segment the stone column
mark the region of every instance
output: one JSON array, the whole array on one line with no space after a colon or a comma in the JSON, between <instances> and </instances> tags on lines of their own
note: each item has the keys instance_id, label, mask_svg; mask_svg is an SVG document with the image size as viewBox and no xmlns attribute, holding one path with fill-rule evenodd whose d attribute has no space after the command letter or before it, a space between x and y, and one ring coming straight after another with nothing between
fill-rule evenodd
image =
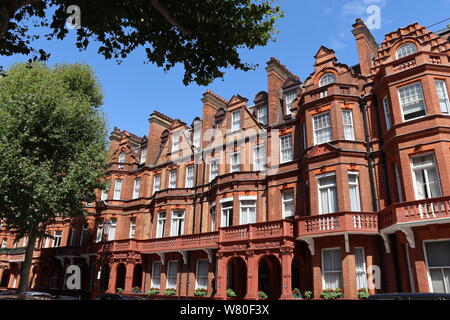
<instances>
[{"instance_id":1,"label":"stone column","mask_svg":"<svg viewBox=\"0 0 450 320\"><path fill-rule=\"evenodd\" d=\"M227 265L228 259L224 257L222 253L217 253L217 292L215 296L217 298L222 299L226 299L227 295L226 296L227 284Z\"/></svg>"},{"instance_id":2,"label":"stone column","mask_svg":"<svg viewBox=\"0 0 450 320\"><path fill-rule=\"evenodd\" d=\"M110 274L108 286L107 293L115 293L116 289L117 271L118 264L116 263L111 263L110 266Z\"/></svg>"},{"instance_id":3,"label":"stone column","mask_svg":"<svg viewBox=\"0 0 450 320\"><path fill-rule=\"evenodd\" d=\"M134 266L134 261L127 261L126 268L125 286L124 291L127 293L131 293L132 291L133 284Z\"/></svg>"},{"instance_id":4,"label":"stone column","mask_svg":"<svg viewBox=\"0 0 450 320\"><path fill-rule=\"evenodd\" d=\"M315 299L319 299L323 289L322 273L321 268L321 256L320 251L316 249L316 250L315 254L311 256L311 263L313 271L313 295Z\"/></svg>"},{"instance_id":5,"label":"stone column","mask_svg":"<svg viewBox=\"0 0 450 320\"><path fill-rule=\"evenodd\" d=\"M246 252L247 258L247 292L245 298L245 299L252 300L258 299L258 265L257 256L254 255L254 251L250 250Z\"/></svg>"},{"instance_id":6,"label":"stone column","mask_svg":"<svg viewBox=\"0 0 450 320\"><path fill-rule=\"evenodd\" d=\"M342 261L342 272L344 292L344 297L348 299L357 299L356 276L356 270L355 257L353 252L346 253L344 250L344 258Z\"/></svg>"},{"instance_id":7,"label":"stone column","mask_svg":"<svg viewBox=\"0 0 450 320\"><path fill-rule=\"evenodd\" d=\"M292 268L293 252L293 248L281 248L280 256L281 256L282 279L281 284L282 286L281 291L281 295L280 299L284 300L287 299L292 299Z\"/></svg>"}]
</instances>

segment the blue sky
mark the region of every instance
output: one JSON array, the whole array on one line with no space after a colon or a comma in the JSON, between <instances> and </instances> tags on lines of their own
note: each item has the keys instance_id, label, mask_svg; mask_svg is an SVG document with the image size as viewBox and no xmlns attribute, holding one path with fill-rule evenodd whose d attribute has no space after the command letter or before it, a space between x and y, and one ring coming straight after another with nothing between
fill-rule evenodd
<instances>
[{"instance_id":1,"label":"blue sky","mask_svg":"<svg viewBox=\"0 0 450 320\"><path fill-rule=\"evenodd\" d=\"M267 88L267 80L264 68L271 55L276 57L303 80L312 72L315 53L322 44L334 49L340 62L350 65L357 64L357 51L351 31L352 25L358 16L366 20L369 16L366 11L368 6L375 4L381 8L381 30L371 30L376 40L381 43L385 34L412 23L418 22L425 27L450 17L450 0L314 0L277 0L285 13L285 17L278 22L276 40L265 47L260 47L253 50L242 50L241 55L244 61L259 64L257 70L247 72L227 70L224 79L219 79L207 87L201 87L193 84L187 87L182 84L183 68L179 66L166 73L154 65L143 63L145 57L143 48L130 55L120 66L111 60L104 60L103 56L97 54L95 45L80 53L74 45L72 36L64 40L40 41L41 46L52 53L49 64L68 62L81 62L92 65L103 88L105 96L103 109L108 118L110 128L117 127L142 136L148 134L148 116L155 109L174 118L178 118L190 124L195 117L201 115L202 103L200 99L207 88L227 99L238 93L252 101L256 93ZM17 55L12 57L0 57L0 65L7 69L13 63L26 61L28 57ZM450 21L430 28L433 31L443 29Z\"/></svg>"}]
</instances>

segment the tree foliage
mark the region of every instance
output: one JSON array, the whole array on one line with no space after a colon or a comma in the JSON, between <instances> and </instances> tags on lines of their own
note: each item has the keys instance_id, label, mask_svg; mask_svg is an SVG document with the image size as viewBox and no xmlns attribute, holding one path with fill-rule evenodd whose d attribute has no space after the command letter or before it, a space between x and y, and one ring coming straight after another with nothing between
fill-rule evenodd
<instances>
[{"instance_id":1,"label":"tree foliage","mask_svg":"<svg viewBox=\"0 0 450 320\"><path fill-rule=\"evenodd\" d=\"M274 0L182 0L140 0L126 1L104 0L0 0L0 55L9 55L17 53L27 54L34 53L42 59L49 57L46 53L33 47L33 42L38 35L32 33L29 27L32 20L32 26L49 26L51 31L46 39L64 39L70 31L66 28L67 10L70 5L78 5L81 10L81 28L77 30L76 46L81 50L85 50L94 39L100 44L98 52L108 59L114 59L119 63L138 47L145 48L147 62L155 63L159 67L169 70L179 63L184 65L185 72L183 82L186 86L193 81L200 85L205 85L217 78L223 77L225 68L231 67L246 71L253 69L255 65L242 62L238 50L245 47L250 49L267 44L272 39L276 31L274 27L276 20L282 16L281 9L273 4Z\"/></svg>"},{"instance_id":2,"label":"tree foliage","mask_svg":"<svg viewBox=\"0 0 450 320\"><path fill-rule=\"evenodd\" d=\"M30 260L24 264L30 263L35 242L38 237L46 237L46 226L64 218L81 217L85 214L83 203L95 201L94 189L103 187L101 179L107 164L107 137L106 124L100 108L103 98L101 89L91 69L85 65L62 65L51 68L36 62L32 64L19 64L12 67L5 76L0 79L0 219L6 226L7 230L15 234L17 239L29 236L27 254L31 251Z\"/></svg>"}]
</instances>

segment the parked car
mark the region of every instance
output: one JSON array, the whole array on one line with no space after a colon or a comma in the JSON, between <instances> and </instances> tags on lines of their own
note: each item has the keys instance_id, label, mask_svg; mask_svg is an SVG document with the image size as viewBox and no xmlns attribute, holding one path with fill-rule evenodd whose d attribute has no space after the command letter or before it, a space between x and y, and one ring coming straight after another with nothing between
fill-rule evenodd
<instances>
[{"instance_id":1,"label":"parked car","mask_svg":"<svg viewBox=\"0 0 450 320\"><path fill-rule=\"evenodd\" d=\"M56 295L54 297L55 300L80 300L80 298L78 297L72 296Z\"/></svg>"},{"instance_id":2,"label":"parked car","mask_svg":"<svg viewBox=\"0 0 450 320\"><path fill-rule=\"evenodd\" d=\"M388 293L384 294L378 294L372 295L368 297L368 300L450 300L450 294L442 293Z\"/></svg>"},{"instance_id":3,"label":"parked car","mask_svg":"<svg viewBox=\"0 0 450 320\"><path fill-rule=\"evenodd\" d=\"M0 296L11 295L15 294L15 292L10 290L0 290Z\"/></svg>"},{"instance_id":4,"label":"parked car","mask_svg":"<svg viewBox=\"0 0 450 320\"><path fill-rule=\"evenodd\" d=\"M98 295L96 298L96 300L112 300L116 301L121 300L148 300L144 297L135 295L117 294L101 294L103 295Z\"/></svg>"}]
</instances>

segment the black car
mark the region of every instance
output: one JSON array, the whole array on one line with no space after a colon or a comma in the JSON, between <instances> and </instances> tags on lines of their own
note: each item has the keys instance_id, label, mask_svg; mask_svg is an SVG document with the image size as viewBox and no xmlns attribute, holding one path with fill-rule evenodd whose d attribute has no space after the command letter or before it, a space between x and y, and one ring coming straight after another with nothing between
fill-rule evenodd
<instances>
[{"instance_id":1,"label":"black car","mask_svg":"<svg viewBox=\"0 0 450 320\"><path fill-rule=\"evenodd\" d=\"M368 297L368 300L450 300L450 294L442 293L388 293L384 294L378 294L372 295Z\"/></svg>"},{"instance_id":2,"label":"black car","mask_svg":"<svg viewBox=\"0 0 450 320\"><path fill-rule=\"evenodd\" d=\"M134 295L116 294L103 294L96 297L96 300L110 300L114 301L123 300L148 300L143 297Z\"/></svg>"}]
</instances>

